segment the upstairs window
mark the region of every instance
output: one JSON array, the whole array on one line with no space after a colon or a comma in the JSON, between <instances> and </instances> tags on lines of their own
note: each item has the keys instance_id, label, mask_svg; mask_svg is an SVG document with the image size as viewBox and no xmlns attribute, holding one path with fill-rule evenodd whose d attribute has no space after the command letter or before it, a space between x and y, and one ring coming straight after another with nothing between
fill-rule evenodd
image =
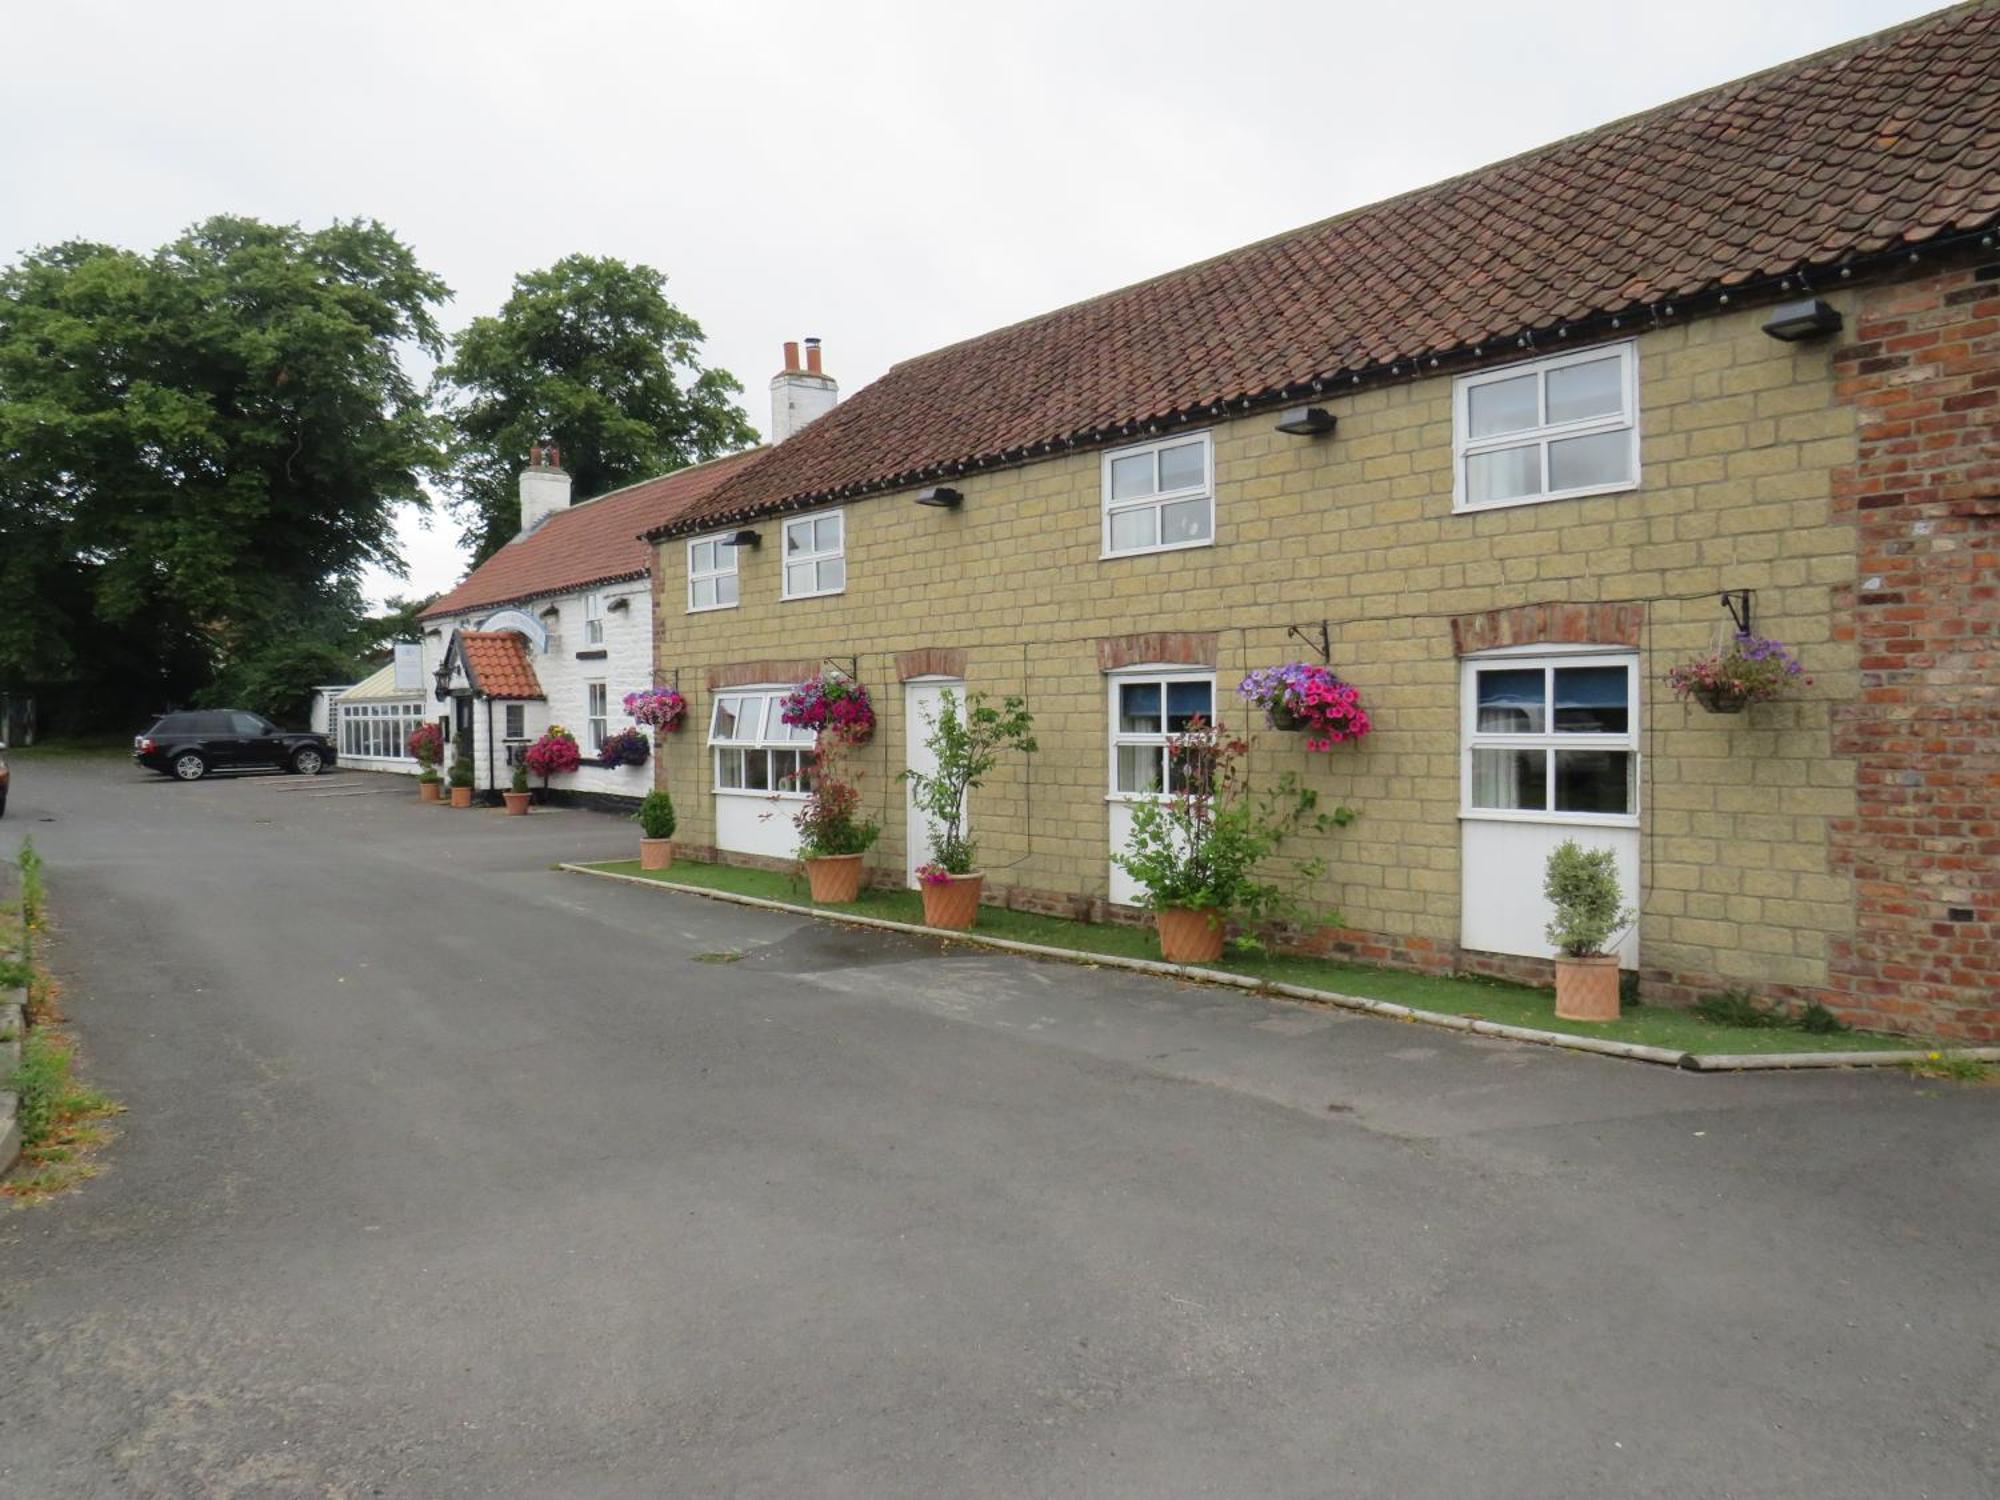
<instances>
[{"instance_id":1,"label":"upstairs window","mask_svg":"<svg viewBox=\"0 0 2000 1500\"><path fill-rule=\"evenodd\" d=\"M1102 459L1103 549L1105 556L1176 549L1213 544L1214 526L1212 437L1204 432L1107 452Z\"/></svg>"},{"instance_id":2,"label":"upstairs window","mask_svg":"<svg viewBox=\"0 0 2000 1500\"><path fill-rule=\"evenodd\" d=\"M690 541L687 548L688 612L736 606L739 601L737 548L725 544L719 536Z\"/></svg>"},{"instance_id":3,"label":"upstairs window","mask_svg":"<svg viewBox=\"0 0 2000 1500\"><path fill-rule=\"evenodd\" d=\"M586 646L596 646L604 643L604 597L600 592L584 595L583 607L584 621L584 640Z\"/></svg>"},{"instance_id":4,"label":"upstairs window","mask_svg":"<svg viewBox=\"0 0 2000 1500\"><path fill-rule=\"evenodd\" d=\"M814 731L781 723L781 705L790 688L767 688L725 692L717 696L711 718L710 743L715 759L714 787L717 791L750 792L762 795L805 794L805 775L811 764L815 739Z\"/></svg>"},{"instance_id":5,"label":"upstairs window","mask_svg":"<svg viewBox=\"0 0 2000 1500\"><path fill-rule=\"evenodd\" d=\"M1637 380L1635 347L1627 342L1460 377L1454 383L1454 507L1464 511L1613 492L1634 487L1638 481Z\"/></svg>"},{"instance_id":6,"label":"upstairs window","mask_svg":"<svg viewBox=\"0 0 2000 1500\"><path fill-rule=\"evenodd\" d=\"M844 513L837 511L790 519L783 524L783 570L782 597L787 600L840 593L845 589Z\"/></svg>"}]
</instances>

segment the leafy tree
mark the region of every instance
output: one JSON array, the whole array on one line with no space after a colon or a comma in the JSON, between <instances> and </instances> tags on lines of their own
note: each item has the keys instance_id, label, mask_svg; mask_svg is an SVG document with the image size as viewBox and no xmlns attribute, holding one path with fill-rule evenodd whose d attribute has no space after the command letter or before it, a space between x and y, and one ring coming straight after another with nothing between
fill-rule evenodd
<instances>
[{"instance_id":1,"label":"leafy tree","mask_svg":"<svg viewBox=\"0 0 2000 1500\"><path fill-rule=\"evenodd\" d=\"M0 612L0 683L68 682L118 720L194 696L286 637L359 617L358 574L368 564L400 567L392 525L397 505L427 503L417 477L438 464L435 423L401 361L405 345L443 354L432 309L448 292L387 228L364 220L313 231L217 216L150 255L81 241L38 250L0 272L0 593L16 606Z\"/></svg>"},{"instance_id":2,"label":"leafy tree","mask_svg":"<svg viewBox=\"0 0 2000 1500\"><path fill-rule=\"evenodd\" d=\"M571 255L548 268L517 276L512 294L497 315L475 319L454 341L451 359L438 371L437 388L453 431L447 482L475 564L489 556L519 531L517 474L532 444L549 439L557 443L578 495L586 497L746 447L758 440L744 410L732 400L743 388L728 372L701 365L702 328L667 298L661 272L613 258Z\"/></svg>"}]
</instances>

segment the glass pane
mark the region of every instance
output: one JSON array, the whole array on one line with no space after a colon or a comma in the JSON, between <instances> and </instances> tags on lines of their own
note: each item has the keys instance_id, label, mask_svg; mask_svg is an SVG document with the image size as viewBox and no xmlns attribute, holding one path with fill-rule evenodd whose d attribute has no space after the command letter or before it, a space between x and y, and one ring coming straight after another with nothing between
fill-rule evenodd
<instances>
[{"instance_id":1,"label":"glass pane","mask_svg":"<svg viewBox=\"0 0 2000 1500\"><path fill-rule=\"evenodd\" d=\"M1625 667L1613 667L1559 668L1554 672L1554 727L1557 732L1624 734L1629 729L1628 676Z\"/></svg>"},{"instance_id":2,"label":"glass pane","mask_svg":"<svg viewBox=\"0 0 2000 1500\"><path fill-rule=\"evenodd\" d=\"M1482 670L1477 673L1476 729L1482 733L1544 733L1544 673L1540 668L1508 670Z\"/></svg>"},{"instance_id":3,"label":"glass pane","mask_svg":"<svg viewBox=\"0 0 2000 1500\"><path fill-rule=\"evenodd\" d=\"M1171 503L1161 508L1162 542L1168 544L1177 544L1209 539L1211 529L1211 503L1206 497Z\"/></svg>"},{"instance_id":4,"label":"glass pane","mask_svg":"<svg viewBox=\"0 0 2000 1500\"><path fill-rule=\"evenodd\" d=\"M741 700L733 698L718 698L715 707L711 739L719 741L731 740L737 737L737 729Z\"/></svg>"},{"instance_id":5,"label":"glass pane","mask_svg":"<svg viewBox=\"0 0 2000 1500\"><path fill-rule=\"evenodd\" d=\"M728 789L740 788L742 784L744 751L736 749L725 749L717 753L716 785Z\"/></svg>"},{"instance_id":6,"label":"glass pane","mask_svg":"<svg viewBox=\"0 0 2000 1500\"><path fill-rule=\"evenodd\" d=\"M1476 808L1503 810L1546 810L1546 751L1539 749L1521 749L1481 746L1472 750L1472 805Z\"/></svg>"},{"instance_id":7,"label":"glass pane","mask_svg":"<svg viewBox=\"0 0 2000 1500\"><path fill-rule=\"evenodd\" d=\"M1468 391L1469 435L1474 439L1529 429L1539 425L1537 406L1538 375L1530 373L1508 379L1475 386Z\"/></svg>"},{"instance_id":8,"label":"glass pane","mask_svg":"<svg viewBox=\"0 0 2000 1500\"><path fill-rule=\"evenodd\" d=\"M1516 498L1541 492L1539 447L1534 445L1467 456L1466 490L1469 503L1478 503Z\"/></svg>"},{"instance_id":9,"label":"glass pane","mask_svg":"<svg viewBox=\"0 0 2000 1500\"><path fill-rule=\"evenodd\" d=\"M1111 499L1118 500L1141 497L1154 492L1154 457L1149 453L1111 460L1110 469Z\"/></svg>"},{"instance_id":10,"label":"glass pane","mask_svg":"<svg viewBox=\"0 0 2000 1500\"><path fill-rule=\"evenodd\" d=\"M1159 489L1164 492L1201 487L1206 485L1206 468L1203 445L1199 441L1161 450L1158 455L1159 471Z\"/></svg>"},{"instance_id":11,"label":"glass pane","mask_svg":"<svg viewBox=\"0 0 2000 1500\"><path fill-rule=\"evenodd\" d=\"M820 591L828 592L844 589L844 558L834 557L817 563L817 586Z\"/></svg>"},{"instance_id":12,"label":"glass pane","mask_svg":"<svg viewBox=\"0 0 2000 1500\"><path fill-rule=\"evenodd\" d=\"M1554 424L1614 414L1622 410L1623 396L1619 357L1615 356L1551 370L1547 374L1547 423Z\"/></svg>"},{"instance_id":13,"label":"glass pane","mask_svg":"<svg viewBox=\"0 0 2000 1500\"><path fill-rule=\"evenodd\" d=\"M1197 682L1175 682L1167 684L1167 728L1169 733L1185 732L1192 718L1198 716L1213 722L1212 687L1207 681Z\"/></svg>"},{"instance_id":14,"label":"glass pane","mask_svg":"<svg viewBox=\"0 0 2000 1500\"><path fill-rule=\"evenodd\" d=\"M790 555L810 550L813 529L811 520L787 522L784 529L786 553Z\"/></svg>"},{"instance_id":15,"label":"glass pane","mask_svg":"<svg viewBox=\"0 0 2000 1500\"><path fill-rule=\"evenodd\" d=\"M1119 695L1120 709L1119 732L1126 734L1157 734L1162 733L1160 685L1156 683L1127 683L1120 686Z\"/></svg>"},{"instance_id":16,"label":"glass pane","mask_svg":"<svg viewBox=\"0 0 2000 1500\"><path fill-rule=\"evenodd\" d=\"M744 777L742 785L745 790L769 791L769 751L759 750L748 750L743 752L744 760Z\"/></svg>"},{"instance_id":17,"label":"glass pane","mask_svg":"<svg viewBox=\"0 0 2000 1500\"><path fill-rule=\"evenodd\" d=\"M814 524L814 549L821 552L836 551L841 548L842 517L838 516L829 516L817 519Z\"/></svg>"},{"instance_id":18,"label":"glass pane","mask_svg":"<svg viewBox=\"0 0 2000 1500\"><path fill-rule=\"evenodd\" d=\"M1158 792L1161 787L1160 773L1163 752L1161 747L1152 745L1119 745L1116 752L1117 788L1120 792L1143 793Z\"/></svg>"},{"instance_id":19,"label":"glass pane","mask_svg":"<svg viewBox=\"0 0 2000 1500\"><path fill-rule=\"evenodd\" d=\"M731 572L718 575L713 581L714 604L722 605L732 605L738 603L738 580L735 573Z\"/></svg>"},{"instance_id":20,"label":"glass pane","mask_svg":"<svg viewBox=\"0 0 2000 1500\"><path fill-rule=\"evenodd\" d=\"M1150 506L1114 512L1111 517L1111 551L1121 551L1150 547L1157 545L1157 531L1158 511Z\"/></svg>"},{"instance_id":21,"label":"glass pane","mask_svg":"<svg viewBox=\"0 0 2000 1500\"><path fill-rule=\"evenodd\" d=\"M717 580L704 578L694 580L691 585L690 596L691 608L711 608L716 602Z\"/></svg>"},{"instance_id":22,"label":"glass pane","mask_svg":"<svg viewBox=\"0 0 2000 1500\"><path fill-rule=\"evenodd\" d=\"M711 542L701 542L692 545L690 549L689 568L691 573L712 571L714 567L714 558L715 544Z\"/></svg>"},{"instance_id":23,"label":"glass pane","mask_svg":"<svg viewBox=\"0 0 2000 1500\"><path fill-rule=\"evenodd\" d=\"M1620 430L1551 442L1549 446L1549 489L1555 491L1619 483L1630 479L1631 436L1626 430Z\"/></svg>"},{"instance_id":24,"label":"glass pane","mask_svg":"<svg viewBox=\"0 0 2000 1500\"><path fill-rule=\"evenodd\" d=\"M1557 811L1610 814L1629 814L1634 808L1635 757L1627 750L1556 750L1555 755L1555 806Z\"/></svg>"},{"instance_id":25,"label":"glass pane","mask_svg":"<svg viewBox=\"0 0 2000 1500\"><path fill-rule=\"evenodd\" d=\"M264 732L263 724L257 717L249 713L237 712L229 715L233 731L239 735L256 736Z\"/></svg>"},{"instance_id":26,"label":"glass pane","mask_svg":"<svg viewBox=\"0 0 2000 1500\"><path fill-rule=\"evenodd\" d=\"M785 571L787 595L797 596L814 592L815 566L810 563L788 565Z\"/></svg>"}]
</instances>

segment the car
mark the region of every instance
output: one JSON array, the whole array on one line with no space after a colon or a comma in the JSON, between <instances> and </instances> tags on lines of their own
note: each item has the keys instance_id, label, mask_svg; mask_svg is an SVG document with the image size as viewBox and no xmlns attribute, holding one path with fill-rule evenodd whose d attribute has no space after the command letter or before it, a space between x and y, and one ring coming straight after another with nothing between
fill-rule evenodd
<instances>
[{"instance_id":1,"label":"car","mask_svg":"<svg viewBox=\"0 0 2000 1500\"><path fill-rule=\"evenodd\" d=\"M260 715L242 710L179 711L164 715L134 741L135 763L181 781L198 781L214 769L275 768L312 776L337 762L334 742L323 734L282 730Z\"/></svg>"}]
</instances>

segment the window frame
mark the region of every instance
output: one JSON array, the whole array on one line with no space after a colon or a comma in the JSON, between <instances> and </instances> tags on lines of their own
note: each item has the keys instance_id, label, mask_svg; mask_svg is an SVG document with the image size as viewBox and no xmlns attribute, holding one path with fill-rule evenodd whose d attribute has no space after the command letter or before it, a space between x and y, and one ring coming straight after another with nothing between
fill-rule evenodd
<instances>
[{"instance_id":1,"label":"window frame","mask_svg":"<svg viewBox=\"0 0 2000 1500\"><path fill-rule=\"evenodd\" d=\"M1217 512L1215 492L1214 430L1199 429L1104 451L1100 464L1101 534L1101 560L1211 547L1217 542ZM1201 445L1203 457L1203 481L1200 486L1153 493L1141 498L1114 502L1112 495L1112 470L1113 462L1197 442ZM1112 524L1114 514L1149 508L1161 513L1167 505L1199 498L1208 501L1208 536L1181 542L1159 542L1143 547L1114 548ZM1156 483L1158 475L1157 456L1153 464Z\"/></svg>"},{"instance_id":2,"label":"window frame","mask_svg":"<svg viewBox=\"0 0 2000 1500\"><path fill-rule=\"evenodd\" d=\"M780 788L774 755L797 755L800 772L807 769L816 744L814 732L780 724L778 717L782 701L796 684L756 684L713 691L711 696L706 743L710 751L711 793L716 795L804 801L809 790L802 780ZM766 787L725 786L722 771L722 756L729 751L760 755L764 758ZM758 700L756 727L750 735L734 734L723 740L716 739L715 726L723 703L732 701L739 704L752 699ZM739 708L737 724L739 731L745 717Z\"/></svg>"},{"instance_id":3,"label":"window frame","mask_svg":"<svg viewBox=\"0 0 2000 1500\"><path fill-rule=\"evenodd\" d=\"M348 703L336 701L337 722L334 734L337 754L350 758L415 762L407 750L408 735L426 721L424 701L420 699L372 700Z\"/></svg>"},{"instance_id":4,"label":"window frame","mask_svg":"<svg viewBox=\"0 0 2000 1500\"><path fill-rule=\"evenodd\" d=\"M686 613L692 613L739 607L741 599L740 549L723 544L729 533L717 533L690 539L686 548ZM725 603L698 604L695 600L695 586L698 581L716 582L725 576L737 580L736 598ZM695 548L704 545L712 545L718 563L726 554L729 566L697 571L695 565Z\"/></svg>"},{"instance_id":5,"label":"window frame","mask_svg":"<svg viewBox=\"0 0 2000 1500\"><path fill-rule=\"evenodd\" d=\"M585 593L582 600L584 635L585 648L603 645L605 640L605 595L599 591Z\"/></svg>"},{"instance_id":6,"label":"window frame","mask_svg":"<svg viewBox=\"0 0 2000 1500\"><path fill-rule=\"evenodd\" d=\"M1643 784L1640 725L1643 706L1638 652L1597 645L1564 647L1541 644L1482 653L1462 659L1460 737L1461 819L1567 826L1639 828L1641 822ZM1581 667L1620 667L1627 673L1627 727L1621 734L1555 730L1553 718L1554 670ZM1555 810L1556 750L1621 750L1631 757L1631 811L1622 814ZM1498 809L1473 805L1474 751L1478 748L1535 749L1544 750L1544 809ZM1543 673L1544 731L1514 734L1477 730L1477 674L1483 670L1521 671L1539 668Z\"/></svg>"},{"instance_id":7,"label":"window frame","mask_svg":"<svg viewBox=\"0 0 2000 1500\"><path fill-rule=\"evenodd\" d=\"M780 524L778 558L781 602L838 595L845 592L847 576L845 509L841 507L806 512L798 516L785 518ZM829 518L838 520L840 529L839 543L833 550L804 553L793 559L788 550L788 533L799 524L815 528L818 522ZM790 590L790 569L802 563L813 563L816 584L819 564L838 558L842 565L842 582L838 588L794 592Z\"/></svg>"},{"instance_id":8,"label":"window frame","mask_svg":"<svg viewBox=\"0 0 2000 1500\"><path fill-rule=\"evenodd\" d=\"M586 746L593 751L601 750L609 735L609 703L608 680L585 681L586 713ZM602 713L597 711L601 703Z\"/></svg>"},{"instance_id":9,"label":"window frame","mask_svg":"<svg viewBox=\"0 0 2000 1500\"><path fill-rule=\"evenodd\" d=\"M525 721L525 703L519 702L503 703L503 739L510 741L522 741L527 739Z\"/></svg>"},{"instance_id":10,"label":"window frame","mask_svg":"<svg viewBox=\"0 0 2000 1500\"><path fill-rule=\"evenodd\" d=\"M1452 390L1453 513L1474 514L1528 505L1636 490L1641 483L1639 380L1636 340L1628 339L1519 361L1457 376ZM1533 373L1537 375L1537 414L1546 417L1548 371L1593 362L1614 355L1620 359L1621 411L1554 425L1544 421L1535 426L1477 439L1470 436L1470 395L1475 389ZM1534 445L1539 451L1543 484L1548 481L1548 447L1553 441L1620 431L1628 433L1628 477L1612 482L1486 501L1471 501L1467 481L1468 460L1481 454Z\"/></svg>"},{"instance_id":11,"label":"window frame","mask_svg":"<svg viewBox=\"0 0 2000 1500\"><path fill-rule=\"evenodd\" d=\"M1212 725L1216 710L1216 669L1192 668L1184 664L1160 664L1130 668L1107 674L1107 801L1128 803L1161 802L1174 795L1168 785L1168 774L1163 752L1171 731L1167 730L1169 684L1199 682L1207 686L1209 693L1209 720ZM1120 729L1120 701L1123 687L1157 683L1161 694L1161 732L1157 734L1126 733ZM1157 792L1126 791L1118 785L1118 763L1121 746L1157 746L1161 751L1161 790Z\"/></svg>"}]
</instances>

